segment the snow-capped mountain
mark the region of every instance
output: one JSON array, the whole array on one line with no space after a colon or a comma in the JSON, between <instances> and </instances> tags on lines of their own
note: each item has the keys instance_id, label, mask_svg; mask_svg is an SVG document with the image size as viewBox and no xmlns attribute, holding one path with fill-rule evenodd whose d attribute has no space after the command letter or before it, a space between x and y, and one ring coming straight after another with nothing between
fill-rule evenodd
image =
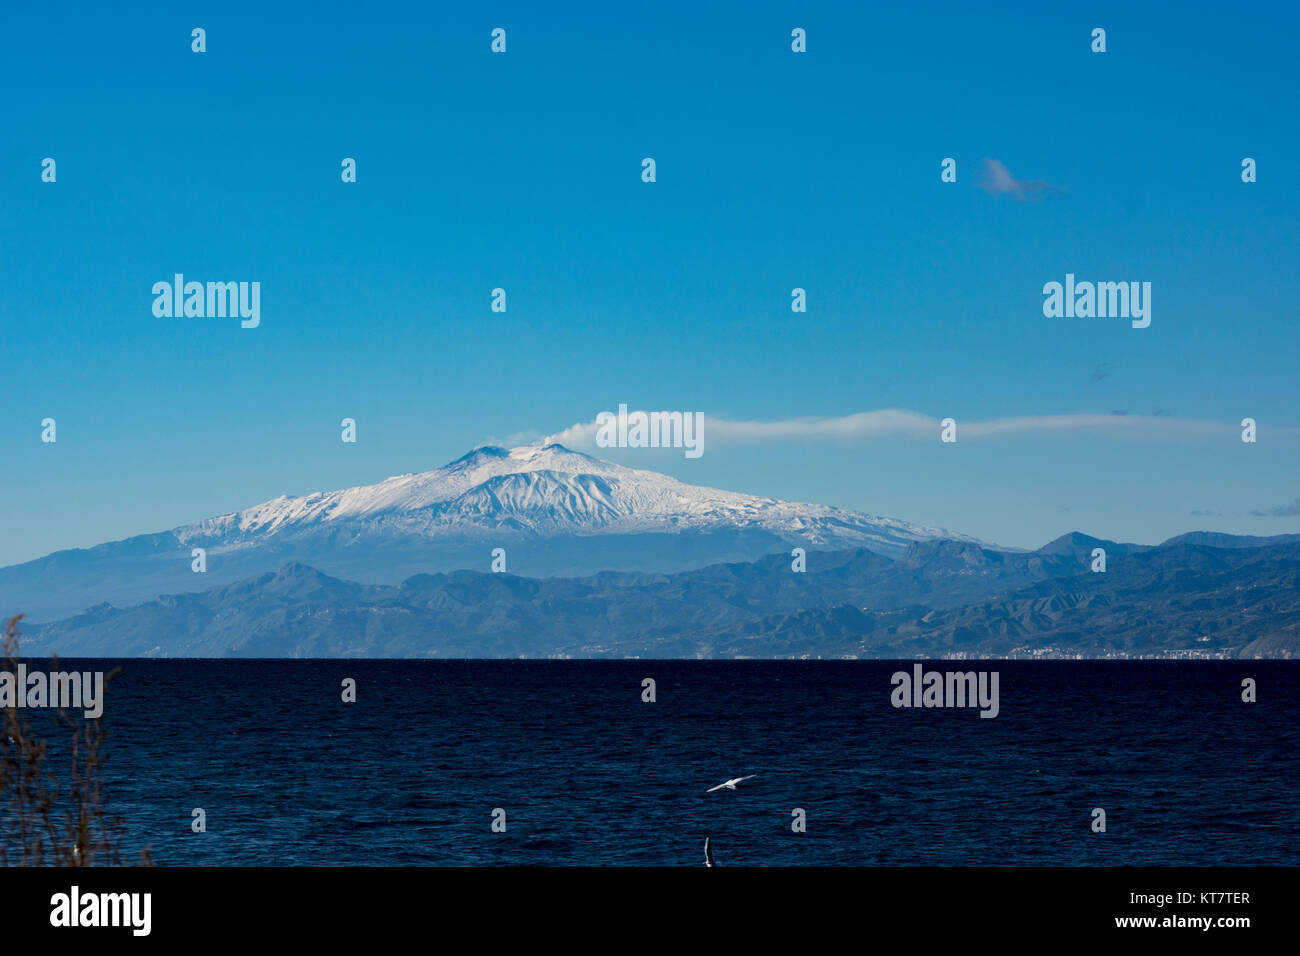
<instances>
[{"instance_id":1,"label":"snow-capped mountain","mask_svg":"<svg viewBox=\"0 0 1300 956\"><path fill-rule=\"evenodd\" d=\"M429 472L392 477L377 484L294 498L284 496L244 510L176 529L182 543L203 540L254 542L264 537L312 527L353 525L438 537L445 532L466 533L477 530L489 537L503 529L546 536L561 534L582 535L757 528L814 546L833 545L874 548L886 553L898 553L913 541L939 537L969 538L933 528L826 506L802 504L690 485L660 473L623 467L555 444L512 448L481 447L449 465Z\"/></svg>"},{"instance_id":2,"label":"snow-capped mountain","mask_svg":"<svg viewBox=\"0 0 1300 956\"><path fill-rule=\"evenodd\" d=\"M615 570L676 571L722 561L741 561L797 546L813 549L867 548L893 557L913 542L937 538L973 539L938 529L827 506L796 503L690 485L659 473L620 466L551 443L513 448L484 447L431 472L392 477L373 485L278 499L159 534L145 535L84 550L59 552L33 562L0 569L0 613L24 611L38 621L64 616L105 601L121 606L151 600L160 594L197 591L298 561L350 580L394 584L416 573L467 568L487 571L495 546L507 549L507 571L533 577ZM206 551L206 572L199 576L190 567L195 547Z\"/></svg>"}]
</instances>

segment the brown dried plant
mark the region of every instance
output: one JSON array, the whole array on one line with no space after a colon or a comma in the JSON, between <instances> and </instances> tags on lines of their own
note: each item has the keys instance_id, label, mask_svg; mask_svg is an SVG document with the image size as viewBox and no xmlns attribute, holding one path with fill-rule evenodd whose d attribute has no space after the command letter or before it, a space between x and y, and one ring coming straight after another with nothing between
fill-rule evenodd
<instances>
[{"instance_id":1,"label":"brown dried plant","mask_svg":"<svg viewBox=\"0 0 1300 956\"><path fill-rule=\"evenodd\" d=\"M104 807L103 777L105 729L102 716L93 720L57 707L51 721L55 730L68 733L68 774L63 780L48 768L49 744L15 706L0 708L3 726L0 730L0 865L41 866L122 865L121 844L124 828L120 817L108 815ZM0 652L0 670L15 674L19 660L18 629L21 614L6 622ZM140 853L140 865L151 865L147 848ZM117 667L105 676L105 686L120 671ZM58 658L52 658L52 669L58 670Z\"/></svg>"}]
</instances>

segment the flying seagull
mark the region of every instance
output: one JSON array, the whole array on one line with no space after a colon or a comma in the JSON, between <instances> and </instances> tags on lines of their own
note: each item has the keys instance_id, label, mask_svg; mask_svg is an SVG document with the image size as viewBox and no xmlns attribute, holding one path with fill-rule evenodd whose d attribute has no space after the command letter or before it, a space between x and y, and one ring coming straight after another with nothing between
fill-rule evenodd
<instances>
[{"instance_id":1,"label":"flying seagull","mask_svg":"<svg viewBox=\"0 0 1300 956\"><path fill-rule=\"evenodd\" d=\"M705 792L713 792L725 788L735 791L736 785L746 780L751 779L758 775L749 775L731 779L710 789Z\"/></svg>"},{"instance_id":2,"label":"flying seagull","mask_svg":"<svg viewBox=\"0 0 1300 956\"><path fill-rule=\"evenodd\" d=\"M704 864L707 867L715 867L714 856L711 847L710 838L706 836L704 848L705 857Z\"/></svg>"}]
</instances>

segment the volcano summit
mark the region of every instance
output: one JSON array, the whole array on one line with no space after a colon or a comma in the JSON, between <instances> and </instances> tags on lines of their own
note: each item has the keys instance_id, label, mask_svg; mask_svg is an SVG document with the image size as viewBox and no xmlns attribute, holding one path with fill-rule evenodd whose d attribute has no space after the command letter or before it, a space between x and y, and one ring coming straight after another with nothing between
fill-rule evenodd
<instances>
[{"instance_id":1,"label":"volcano summit","mask_svg":"<svg viewBox=\"0 0 1300 956\"><path fill-rule=\"evenodd\" d=\"M162 594L200 591L299 561L336 576L363 583L395 584L416 573L463 569L488 570L491 549L507 548L510 572L533 577L588 574L604 570L659 572L684 570L724 561L745 561L796 546L823 550L865 548L890 556L900 555L911 542L939 538L974 540L939 529L828 506L796 503L690 485L659 473L620 466L552 443L512 448L482 447L434 471L392 477L373 485L271 500L246 509L173 529L82 549L64 551L0 570L0 609L23 609L36 621L63 617L104 601L123 606L145 602ZM206 573L190 570L195 548L206 551Z\"/></svg>"}]
</instances>

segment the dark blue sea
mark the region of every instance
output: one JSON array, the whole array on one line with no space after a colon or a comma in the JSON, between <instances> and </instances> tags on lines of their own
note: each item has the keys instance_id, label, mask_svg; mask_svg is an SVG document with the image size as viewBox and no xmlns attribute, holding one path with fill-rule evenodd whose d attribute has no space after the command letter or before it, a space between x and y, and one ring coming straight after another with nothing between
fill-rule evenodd
<instances>
[{"instance_id":1,"label":"dark blue sea","mask_svg":"<svg viewBox=\"0 0 1300 956\"><path fill-rule=\"evenodd\" d=\"M718 865L1231 865L1300 863L1300 666L1290 662L925 662L929 670L998 670L1000 715L981 720L976 709L895 709L889 675L915 662L635 661L168 661L62 662L65 669L124 668L106 693L108 808L126 820L125 855L146 845L159 865L701 865L704 837L711 836ZM727 778L757 774L734 791L705 792ZM357 703L341 702L341 681L357 680ZM1241 681L1257 680L1258 702L1242 702ZM205 809L207 832L191 832L192 809ZM1091 832L1092 810L1106 810L1107 832ZM642 678L657 681L656 702L642 702ZM495 808L506 811L506 833L491 832ZM806 833L790 829L796 807L806 812Z\"/></svg>"}]
</instances>

